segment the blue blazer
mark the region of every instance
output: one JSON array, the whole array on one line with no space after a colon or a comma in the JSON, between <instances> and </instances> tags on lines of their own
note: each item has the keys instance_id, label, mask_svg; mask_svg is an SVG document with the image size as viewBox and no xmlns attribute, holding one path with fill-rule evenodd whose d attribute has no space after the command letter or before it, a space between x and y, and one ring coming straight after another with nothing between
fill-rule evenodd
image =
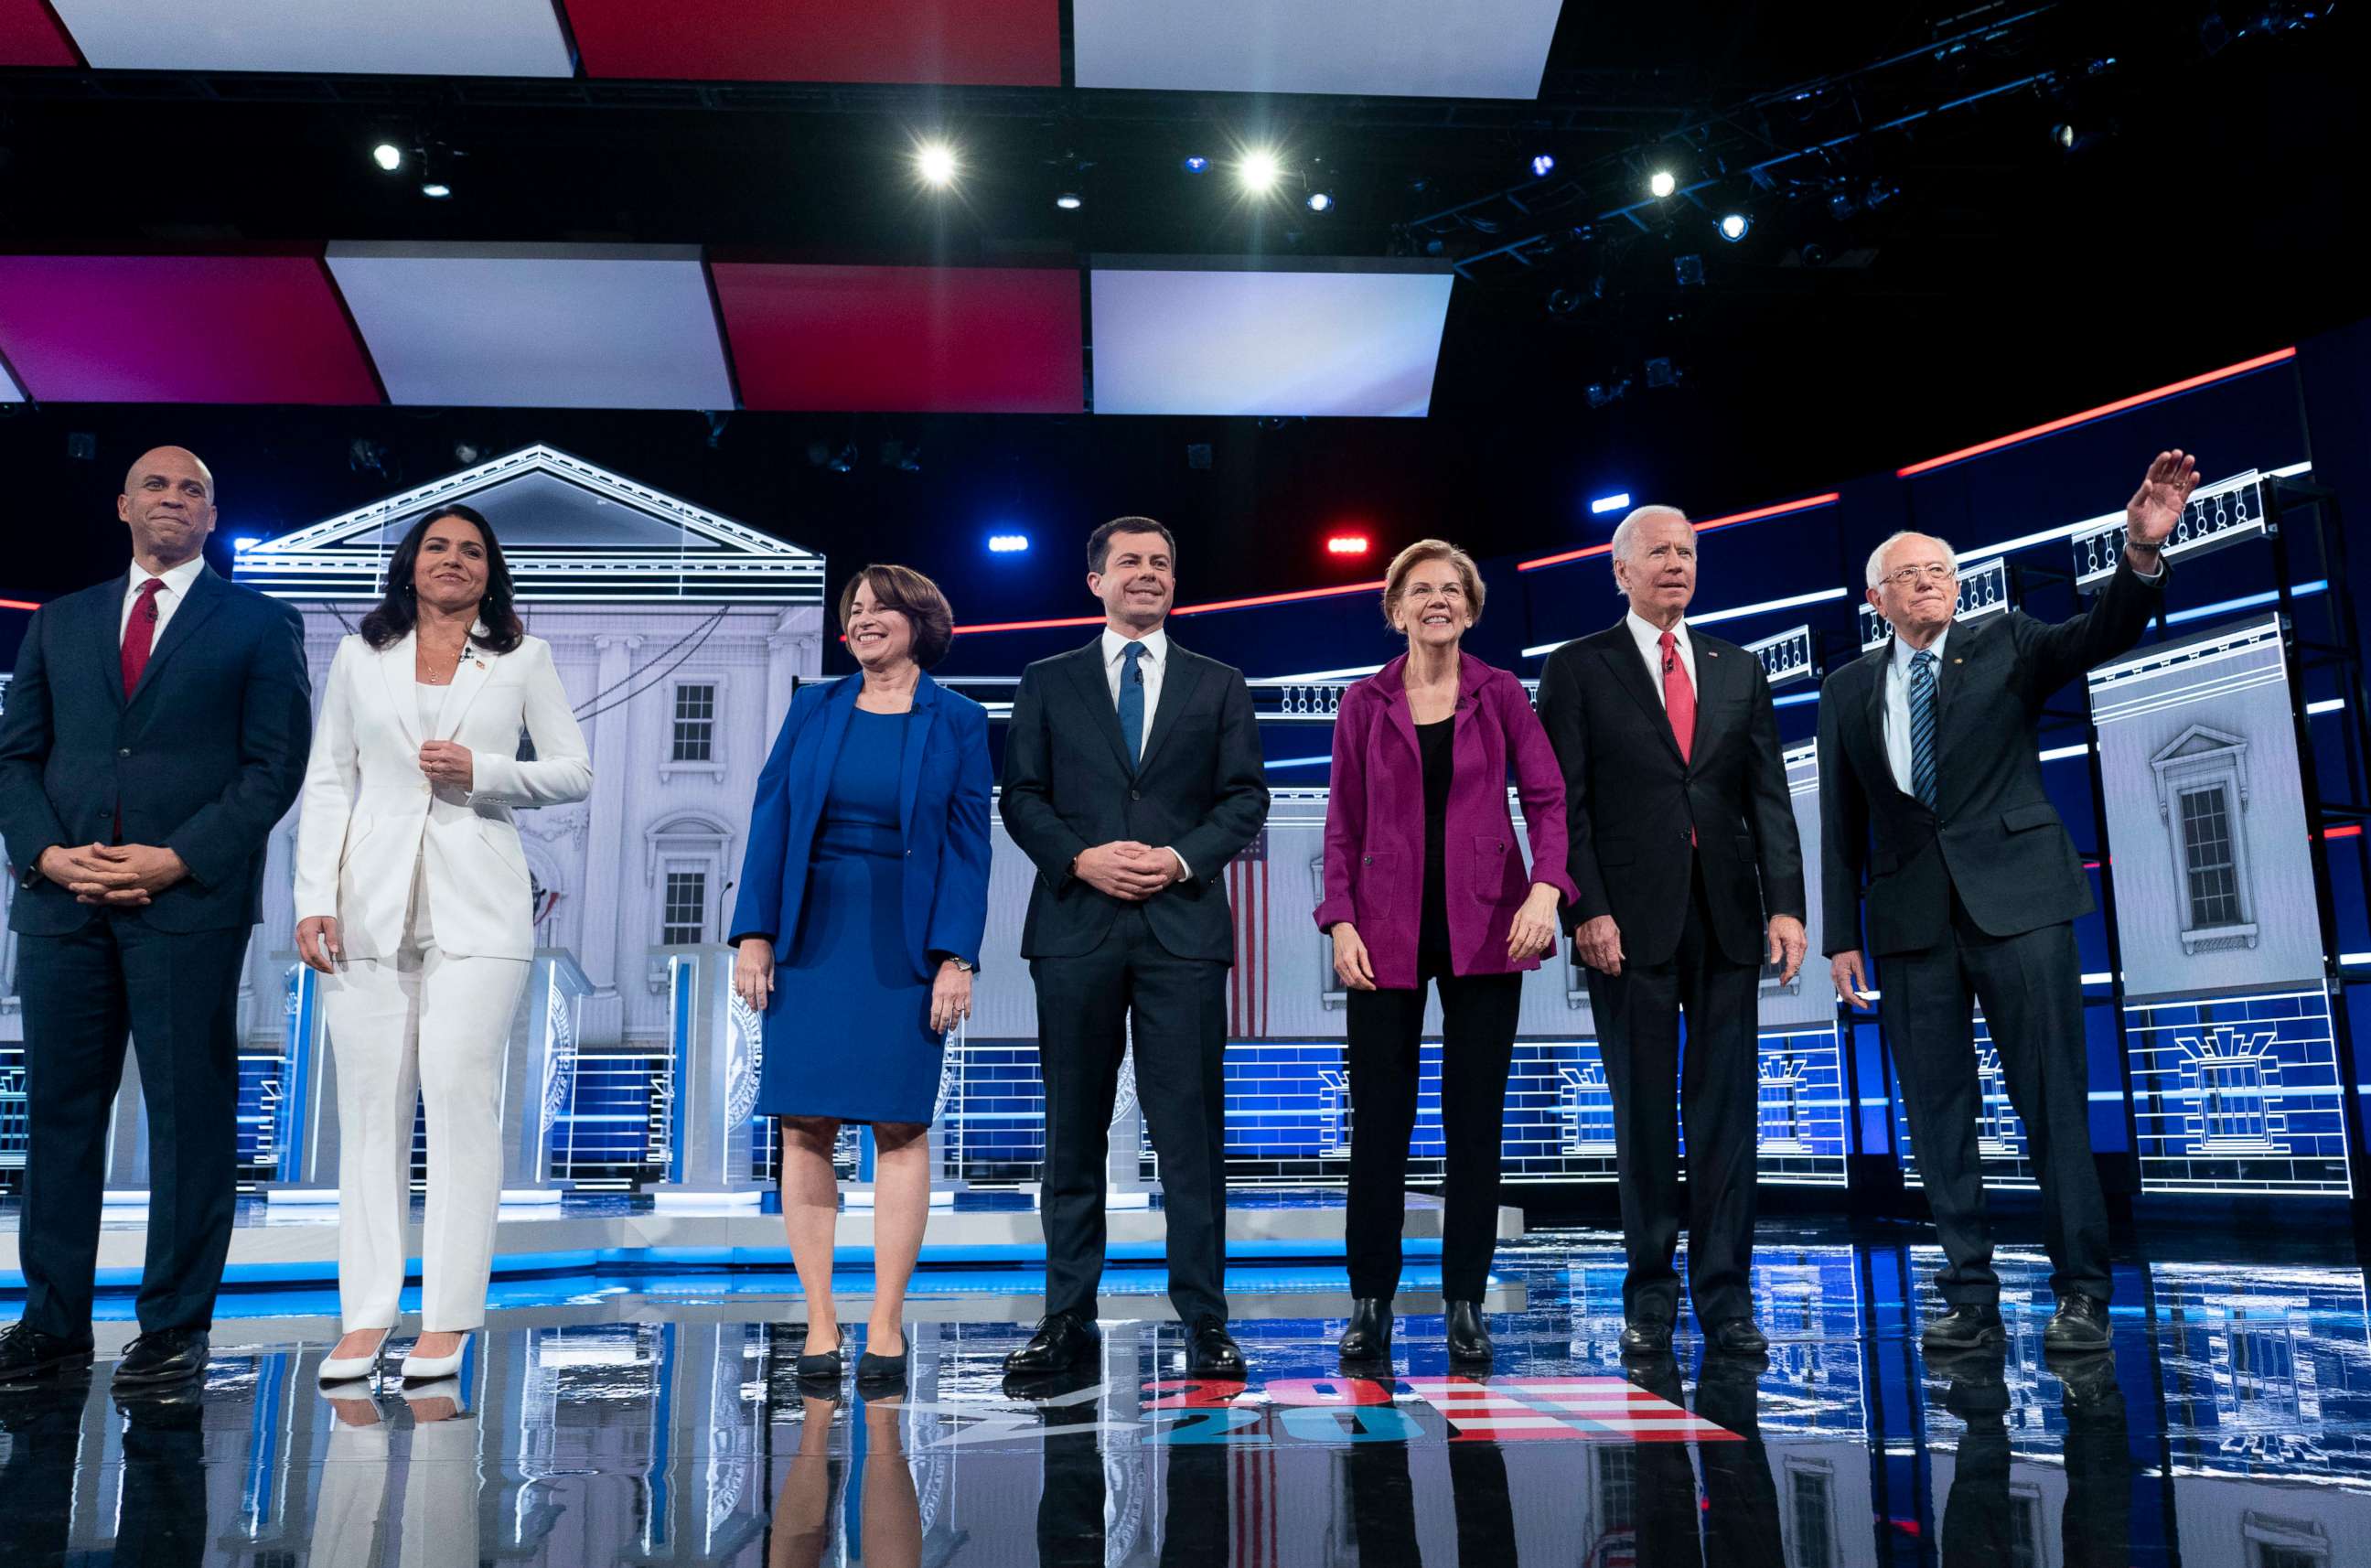
<instances>
[{"instance_id":1,"label":"blue blazer","mask_svg":"<svg viewBox=\"0 0 2371 1568\"><path fill-rule=\"evenodd\" d=\"M910 731L903 758L899 807L906 857L903 880L903 933L915 977L927 981L936 969L931 954L958 957L977 967L985 928L990 851L989 823L991 781L987 714L977 703L941 686L925 672L918 680L912 709L920 741ZM757 785L748 842L732 927L734 943L752 935L771 938L779 959L795 944L812 846L837 759L862 687L861 676L799 689Z\"/></svg>"}]
</instances>

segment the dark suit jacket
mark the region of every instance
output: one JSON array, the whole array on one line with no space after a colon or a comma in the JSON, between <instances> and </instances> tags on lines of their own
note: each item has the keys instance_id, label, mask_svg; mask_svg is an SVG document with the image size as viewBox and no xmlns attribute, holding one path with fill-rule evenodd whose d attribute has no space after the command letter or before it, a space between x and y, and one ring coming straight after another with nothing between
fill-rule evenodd
<instances>
[{"instance_id":1,"label":"dark suit jacket","mask_svg":"<svg viewBox=\"0 0 2371 1568\"><path fill-rule=\"evenodd\" d=\"M1579 896L1566 907L1568 929L1603 914L1615 918L1629 961L1650 965L1668 961L1678 947L1687 912L1692 831L1718 941L1730 962L1760 964L1766 952L1764 927L1767 916L1806 912L1801 855L1766 676L1759 660L1741 647L1689 629L1696 655L1697 712L1690 759L1683 761L1658 691L1625 621L1567 644L1549 656L1540 685L1537 707L1564 772L1567 795L1568 867Z\"/></svg>"},{"instance_id":2,"label":"dark suit jacket","mask_svg":"<svg viewBox=\"0 0 2371 1568\"><path fill-rule=\"evenodd\" d=\"M1830 956L1862 946L1859 909L1867 872L1868 949L1878 955L1923 950L1943 936L1955 887L1971 920L1991 936L2009 936L2073 920L2094 907L2088 879L2063 822L2047 797L2038 756L2037 720L2047 700L2084 671L2134 646L2157 609L2169 571L2145 582L2125 563L2088 612L2053 626L2018 611L1950 628L1937 688L1938 809L1931 812L1895 783L1883 736L1887 667L1894 654L1891 641L1831 674L1822 685L1818 742L1822 820L1824 946Z\"/></svg>"},{"instance_id":3,"label":"dark suit jacket","mask_svg":"<svg viewBox=\"0 0 2371 1568\"><path fill-rule=\"evenodd\" d=\"M916 683L908 734L901 769L899 802L905 848L901 909L905 952L917 978L929 979L937 968L932 955L957 957L977 967L986 920L989 856L989 811L991 782L985 709L923 673ZM796 941L815 835L862 680L854 676L799 689L757 785L731 941L758 935L772 939L778 957L789 954Z\"/></svg>"},{"instance_id":4,"label":"dark suit jacket","mask_svg":"<svg viewBox=\"0 0 2371 1568\"><path fill-rule=\"evenodd\" d=\"M123 842L170 847L190 868L190 876L158 894L141 917L163 931L230 929L257 923L267 835L295 800L304 777L311 735L310 692L299 612L288 605L223 579L208 568L200 572L165 628L130 699L122 692L120 658L124 576L50 602L30 618L0 722L0 829L20 889L12 904L10 925L21 934L61 935L81 928L99 913L33 869L46 848L115 842L119 807Z\"/></svg>"},{"instance_id":5,"label":"dark suit jacket","mask_svg":"<svg viewBox=\"0 0 2371 1568\"><path fill-rule=\"evenodd\" d=\"M1233 931L1223 883L1228 864L1258 834L1266 820L1269 798L1249 691L1239 669L1187 651L1171 637L1159 702L1144 739L1140 765L1132 772L1105 671L1099 633L1095 643L1028 666L1016 696L1006 740L1001 814L1011 837L1038 867L1021 944L1024 958L1076 956L1097 947L1126 904L1073 877L1069 865L1085 848L1128 839L1177 851L1193 875L1154 895L1144 906L1153 935L1176 958L1229 961L1233 957Z\"/></svg>"}]
</instances>

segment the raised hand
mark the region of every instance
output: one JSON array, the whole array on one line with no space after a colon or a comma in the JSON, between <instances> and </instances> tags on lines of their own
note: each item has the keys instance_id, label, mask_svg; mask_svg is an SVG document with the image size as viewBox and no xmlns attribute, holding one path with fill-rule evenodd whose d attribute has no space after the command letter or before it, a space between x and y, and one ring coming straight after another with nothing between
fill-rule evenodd
<instances>
[{"instance_id":1,"label":"raised hand","mask_svg":"<svg viewBox=\"0 0 2371 1568\"><path fill-rule=\"evenodd\" d=\"M2151 552L2162 547L2178 524L2199 481L2195 458L2178 449L2158 452L2125 509L2127 540L2141 551Z\"/></svg>"}]
</instances>

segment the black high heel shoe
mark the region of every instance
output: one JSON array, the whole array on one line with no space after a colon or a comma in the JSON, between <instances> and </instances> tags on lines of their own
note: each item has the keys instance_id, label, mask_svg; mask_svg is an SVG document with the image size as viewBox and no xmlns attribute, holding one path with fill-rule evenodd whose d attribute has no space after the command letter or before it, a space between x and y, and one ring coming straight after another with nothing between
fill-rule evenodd
<instances>
[{"instance_id":1,"label":"black high heel shoe","mask_svg":"<svg viewBox=\"0 0 2371 1568\"><path fill-rule=\"evenodd\" d=\"M844 1345L815 1354L800 1353L795 1360L795 1375L803 1382L820 1380L838 1381L845 1373Z\"/></svg>"},{"instance_id":2,"label":"black high heel shoe","mask_svg":"<svg viewBox=\"0 0 2371 1568\"><path fill-rule=\"evenodd\" d=\"M885 1356L867 1351L861 1354L857 1364L855 1380L860 1388L903 1389L908 1369L908 1353L902 1352L894 1356Z\"/></svg>"},{"instance_id":3,"label":"black high heel shoe","mask_svg":"<svg viewBox=\"0 0 2371 1568\"><path fill-rule=\"evenodd\" d=\"M1348 1364L1388 1361L1390 1353L1393 1325L1389 1298L1355 1297L1352 1309L1337 1344L1339 1361Z\"/></svg>"},{"instance_id":4,"label":"black high heel shoe","mask_svg":"<svg viewBox=\"0 0 2371 1568\"><path fill-rule=\"evenodd\" d=\"M1494 1345L1476 1302L1453 1300L1446 1303L1447 1341L1450 1357L1454 1362L1487 1363L1494 1358Z\"/></svg>"}]
</instances>

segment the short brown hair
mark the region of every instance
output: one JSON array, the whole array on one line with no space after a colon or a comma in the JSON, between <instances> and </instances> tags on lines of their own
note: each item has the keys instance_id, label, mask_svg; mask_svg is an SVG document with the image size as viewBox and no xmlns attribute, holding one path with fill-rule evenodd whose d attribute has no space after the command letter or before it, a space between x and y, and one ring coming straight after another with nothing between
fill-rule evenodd
<instances>
[{"instance_id":1,"label":"short brown hair","mask_svg":"<svg viewBox=\"0 0 2371 1568\"><path fill-rule=\"evenodd\" d=\"M1382 598L1382 611L1388 627L1399 631L1395 616L1408 576L1415 567L1429 560L1445 560L1459 573L1471 612L1469 625L1479 624L1486 594L1485 586L1474 559L1453 544L1439 539L1424 539L1406 547L1396 554L1388 568Z\"/></svg>"},{"instance_id":2,"label":"short brown hair","mask_svg":"<svg viewBox=\"0 0 2371 1568\"><path fill-rule=\"evenodd\" d=\"M842 588L838 604L838 616L844 630L849 621L858 587L870 585L878 607L906 614L912 626L911 656L919 667L927 669L936 666L951 648L954 621L948 599L931 578L911 568L896 564L868 564L852 575Z\"/></svg>"},{"instance_id":3,"label":"short brown hair","mask_svg":"<svg viewBox=\"0 0 2371 1568\"><path fill-rule=\"evenodd\" d=\"M1159 533L1168 550L1174 570L1177 553L1174 537L1165 526L1148 517L1126 516L1103 523L1091 534L1087 546L1089 572L1100 575L1105 572L1108 558L1110 538L1118 533Z\"/></svg>"}]
</instances>

